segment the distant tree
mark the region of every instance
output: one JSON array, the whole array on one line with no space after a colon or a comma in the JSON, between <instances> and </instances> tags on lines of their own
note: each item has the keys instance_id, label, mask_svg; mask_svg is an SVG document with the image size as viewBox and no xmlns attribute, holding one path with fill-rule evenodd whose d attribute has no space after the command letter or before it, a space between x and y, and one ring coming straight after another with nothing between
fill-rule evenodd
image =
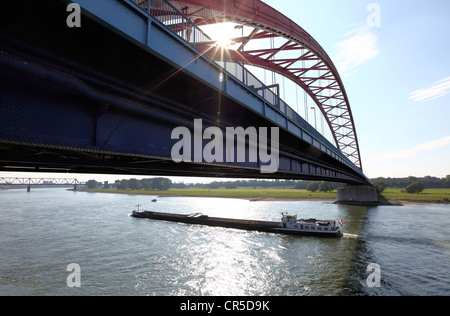
<instances>
[{"instance_id":1,"label":"distant tree","mask_svg":"<svg viewBox=\"0 0 450 316\"><path fill-rule=\"evenodd\" d=\"M188 187L186 184L182 183L172 183L171 188L180 189L184 189Z\"/></svg>"},{"instance_id":2,"label":"distant tree","mask_svg":"<svg viewBox=\"0 0 450 316\"><path fill-rule=\"evenodd\" d=\"M125 190L129 189L129 180L122 180L121 179L120 184L118 188L120 190Z\"/></svg>"},{"instance_id":3,"label":"distant tree","mask_svg":"<svg viewBox=\"0 0 450 316\"><path fill-rule=\"evenodd\" d=\"M446 188L450 188L450 175L447 175L444 181L443 182L443 187Z\"/></svg>"},{"instance_id":4,"label":"distant tree","mask_svg":"<svg viewBox=\"0 0 450 316\"><path fill-rule=\"evenodd\" d=\"M168 179L169 178L164 178L162 185L162 190L165 191L169 190L172 184L172 180Z\"/></svg>"},{"instance_id":5,"label":"distant tree","mask_svg":"<svg viewBox=\"0 0 450 316\"><path fill-rule=\"evenodd\" d=\"M385 182L381 180L376 180L373 184L373 185L377 190L380 194L381 193L385 190L387 186Z\"/></svg>"},{"instance_id":6,"label":"distant tree","mask_svg":"<svg viewBox=\"0 0 450 316\"><path fill-rule=\"evenodd\" d=\"M235 189L237 188L237 184L234 182L226 182L225 184L225 188L228 189Z\"/></svg>"},{"instance_id":7,"label":"distant tree","mask_svg":"<svg viewBox=\"0 0 450 316\"><path fill-rule=\"evenodd\" d=\"M132 190L140 190L141 188L140 180L139 182L138 180L134 178L129 180L129 188Z\"/></svg>"},{"instance_id":8,"label":"distant tree","mask_svg":"<svg viewBox=\"0 0 450 316\"><path fill-rule=\"evenodd\" d=\"M88 189L96 189L97 187L97 181L93 180L88 180L90 181L87 181L86 185Z\"/></svg>"},{"instance_id":9,"label":"distant tree","mask_svg":"<svg viewBox=\"0 0 450 316\"><path fill-rule=\"evenodd\" d=\"M153 179L142 179L141 182L141 186L144 190L148 191L152 191L155 190L154 185Z\"/></svg>"},{"instance_id":10,"label":"distant tree","mask_svg":"<svg viewBox=\"0 0 450 316\"><path fill-rule=\"evenodd\" d=\"M170 179L166 178L154 178L153 181L153 185L155 190L162 191L168 191L172 184L172 182Z\"/></svg>"},{"instance_id":11,"label":"distant tree","mask_svg":"<svg viewBox=\"0 0 450 316\"><path fill-rule=\"evenodd\" d=\"M208 188L213 189L219 189L222 185L222 183L215 181L211 182L208 186Z\"/></svg>"},{"instance_id":12,"label":"distant tree","mask_svg":"<svg viewBox=\"0 0 450 316\"><path fill-rule=\"evenodd\" d=\"M311 182L311 184L310 182L306 188L306 190L312 192L317 192L315 191L319 190L319 183L317 182Z\"/></svg>"},{"instance_id":13,"label":"distant tree","mask_svg":"<svg viewBox=\"0 0 450 316\"><path fill-rule=\"evenodd\" d=\"M332 184L327 182L324 182L320 183L319 187L319 191L324 192L330 192L334 190L334 188Z\"/></svg>"},{"instance_id":14,"label":"distant tree","mask_svg":"<svg viewBox=\"0 0 450 316\"><path fill-rule=\"evenodd\" d=\"M420 182L414 182L405 189L407 193L411 193L411 194L415 193L419 193L423 191L424 189L424 185Z\"/></svg>"}]
</instances>

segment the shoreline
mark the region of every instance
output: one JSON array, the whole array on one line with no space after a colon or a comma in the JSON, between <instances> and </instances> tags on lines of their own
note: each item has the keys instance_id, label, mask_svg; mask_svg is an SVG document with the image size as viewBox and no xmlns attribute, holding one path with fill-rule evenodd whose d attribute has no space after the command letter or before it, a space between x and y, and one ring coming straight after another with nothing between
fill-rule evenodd
<instances>
[{"instance_id":1,"label":"shoreline","mask_svg":"<svg viewBox=\"0 0 450 316\"><path fill-rule=\"evenodd\" d=\"M334 202L336 201L336 199L328 198L312 198L296 197L292 198L284 197L253 197L231 196L219 196L221 195L213 196L200 196L194 195L166 194L168 195L162 194L164 195L157 195L157 197L181 197L204 198L225 198L236 199L247 200L251 202L273 202L277 201L282 202L308 201Z\"/></svg>"},{"instance_id":2,"label":"shoreline","mask_svg":"<svg viewBox=\"0 0 450 316\"><path fill-rule=\"evenodd\" d=\"M177 197L200 198L215 198L236 199L247 200L251 202L266 201L294 202L297 201L309 201L330 202L334 202L337 200L335 198L299 197L257 197L233 196L211 195L192 195L186 194L161 194L161 192L142 192L130 191L126 192L120 191L89 190L83 189L78 189L79 192L92 193L115 194L141 195L156 196L157 198L170 197ZM75 191L72 189L68 189L68 191Z\"/></svg>"},{"instance_id":3,"label":"shoreline","mask_svg":"<svg viewBox=\"0 0 450 316\"><path fill-rule=\"evenodd\" d=\"M237 199L246 200L252 202L309 202L307 201L316 202L326 202L339 204L336 198L316 197L260 197L223 195L206 195L184 194L173 194L169 193L165 194L160 192L148 192L150 191L143 192L129 191L125 192L121 191L116 191L94 190L79 189L76 191L90 193L117 194L140 195L156 196L157 198L170 197L206 198L218 198ZM379 202L378 206L419 206L449 204L441 201L411 200L391 200L387 199ZM73 189L69 189L69 191L73 191Z\"/></svg>"}]
</instances>

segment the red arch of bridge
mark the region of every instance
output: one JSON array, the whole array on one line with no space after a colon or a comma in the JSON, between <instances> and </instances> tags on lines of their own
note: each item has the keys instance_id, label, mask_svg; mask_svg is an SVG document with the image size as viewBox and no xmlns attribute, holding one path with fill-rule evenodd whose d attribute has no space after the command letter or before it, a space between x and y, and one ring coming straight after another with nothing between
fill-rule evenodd
<instances>
[{"instance_id":1,"label":"red arch of bridge","mask_svg":"<svg viewBox=\"0 0 450 316\"><path fill-rule=\"evenodd\" d=\"M355 126L348 98L343 83L337 70L331 59L319 43L297 24L273 8L258 0L179 0L171 2L198 26L226 22L232 22L254 28L250 35L232 40L240 45L239 49L228 51L237 61L264 68L280 74L290 79L300 86L314 101L321 111L332 133L338 149L342 152L357 166L362 170L361 158ZM274 38L282 39L284 44L277 47L266 47L258 50L244 49L251 40ZM197 48L204 51L212 58L218 60L220 54L214 54L207 43L197 44ZM286 51L294 57L282 57ZM303 67L298 65L303 61ZM305 66L306 61L309 65Z\"/></svg>"}]
</instances>

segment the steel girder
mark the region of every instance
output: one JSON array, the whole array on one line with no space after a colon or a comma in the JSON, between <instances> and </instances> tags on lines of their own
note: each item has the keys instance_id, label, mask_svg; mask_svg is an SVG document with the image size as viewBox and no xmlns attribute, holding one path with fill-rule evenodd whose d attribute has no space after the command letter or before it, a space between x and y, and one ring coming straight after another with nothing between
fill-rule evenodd
<instances>
[{"instance_id":1,"label":"steel girder","mask_svg":"<svg viewBox=\"0 0 450 316\"><path fill-rule=\"evenodd\" d=\"M79 185L83 183L73 178L23 178L15 177L17 178L11 177L0 177L0 185Z\"/></svg>"},{"instance_id":2,"label":"steel girder","mask_svg":"<svg viewBox=\"0 0 450 316\"><path fill-rule=\"evenodd\" d=\"M232 56L236 61L267 69L290 79L301 87L314 101L321 111L332 133L335 142L339 150L345 154L354 164L362 170L362 165L355 124L347 95L343 83L337 70L331 59L319 43L297 24L276 10L259 0L235 0L231 1L215 0L179 0L170 2L180 10L199 26L225 22L231 22L255 28L248 36L232 39L232 43L241 44L237 50L228 49L228 54ZM205 42L203 43L196 43L196 47L204 52L213 59L220 60L222 54L211 50L211 43ZM276 46L263 47L256 49L249 48L249 43L261 39L273 39L273 43L278 42Z\"/></svg>"}]
</instances>

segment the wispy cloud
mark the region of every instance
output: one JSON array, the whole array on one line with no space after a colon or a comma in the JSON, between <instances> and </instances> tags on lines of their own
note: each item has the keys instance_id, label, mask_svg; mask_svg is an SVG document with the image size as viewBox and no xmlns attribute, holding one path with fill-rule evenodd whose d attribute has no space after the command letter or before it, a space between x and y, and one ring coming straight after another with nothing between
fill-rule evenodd
<instances>
[{"instance_id":1,"label":"wispy cloud","mask_svg":"<svg viewBox=\"0 0 450 316\"><path fill-rule=\"evenodd\" d=\"M335 45L335 53L333 59L340 73L344 75L351 75L356 69L356 68L364 64L368 61L377 57L380 53L377 44L377 36L374 31L366 27L362 28L360 27L347 34L351 36Z\"/></svg>"},{"instance_id":2,"label":"wispy cloud","mask_svg":"<svg viewBox=\"0 0 450 316\"><path fill-rule=\"evenodd\" d=\"M447 137L417 145L417 146L409 150L397 151L367 158L365 162L385 162L397 159L403 159L415 157L421 152L426 151L431 151L440 148L444 147L450 144L450 136Z\"/></svg>"},{"instance_id":3,"label":"wispy cloud","mask_svg":"<svg viewBox=\"0 0 450 316\"><path fill-rule=\"evenodd\" d=\"M417 102L422 101L428 101L443 97L450 92L450 77L448 77L435 83L425 88L417 90L411 93L409 99Z\"/></svg>"}]
</instances>

